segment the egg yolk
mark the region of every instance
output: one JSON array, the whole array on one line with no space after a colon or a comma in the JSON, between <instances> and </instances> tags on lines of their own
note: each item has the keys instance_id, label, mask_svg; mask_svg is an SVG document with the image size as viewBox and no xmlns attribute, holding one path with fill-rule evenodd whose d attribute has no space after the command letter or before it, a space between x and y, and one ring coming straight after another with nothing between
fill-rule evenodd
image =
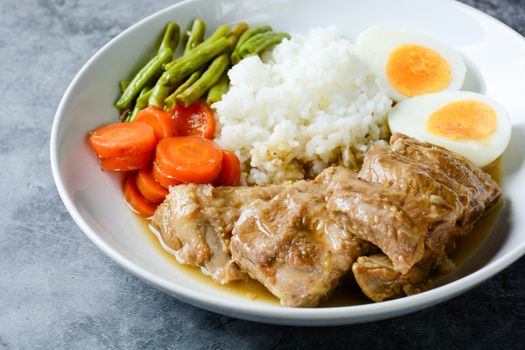
<instances>
[{"instance_id":1,"label":"egg yolk","mask_svg":"<svg viewBox=\"0 0 525 350\"><path fill-rule=\"evenodd\" d=\"M434 112L427 121L427 130L434 135L456 140L473 139L482 139L490 135L496 130L497 124L496 113L492 107L478 100L462 100L450 103L439 109Z\"/></svg>"},{"instance_id":2,"label":"egg yolk","mask_svg":"<svg viewBox=\"0 0 525 350\"><path fill-rule=\"evenodd\" d=\"M440 54L429 48L417 45L403 45L393 50L388 59L386 67L386 71L388 79L393 87L402 94L409 97L432 93L441 91L449 85L451 81L451 69L448 63Z\"/></svg>"}]
</instances>

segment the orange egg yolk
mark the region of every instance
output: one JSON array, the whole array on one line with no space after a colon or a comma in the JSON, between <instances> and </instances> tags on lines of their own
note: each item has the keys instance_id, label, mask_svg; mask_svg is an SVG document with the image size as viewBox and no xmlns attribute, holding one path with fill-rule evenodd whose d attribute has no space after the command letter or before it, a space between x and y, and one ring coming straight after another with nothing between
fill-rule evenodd
<instances>
[{"instance_id":1,"label":"orange egg yolk","mask_svg":"<svg viewBox=\"0 0 525 350\"><path fill-rule=\"evenodd\" d=\"M390 55L387 62L386 69L387 76L390 83L394 88L402 94L409 97L438 92L446 88L451 83L451 69L448 63L440 54L429 48L417 45L402 45L394 50Z\"/></svg>"},{"instance_id":2,"label":"orange egg yolk","mask_svg":"<svg viewBox=\"0 0 525 350\"><path fill-rule=\"evenodd\" d=\"M450 103L432 113L426 124L428 132L438 136L456 140L474 139L479 140L489 136L496 130L497 124L496 113L492 107L478 100L463 100Z\"/></svg>"}]
</instances>

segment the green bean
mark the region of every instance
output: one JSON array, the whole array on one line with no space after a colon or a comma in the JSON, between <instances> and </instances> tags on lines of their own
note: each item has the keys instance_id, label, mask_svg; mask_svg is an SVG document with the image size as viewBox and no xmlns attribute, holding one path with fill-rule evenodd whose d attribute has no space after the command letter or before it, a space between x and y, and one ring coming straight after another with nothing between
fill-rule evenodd
<instances>
[{"instance_id":1,"label":"green bean","mask_svg":"<svg viewBox=\"0 0 525 350\"><path fill-rule=\"evenodd\" d=\"M218 80L228 67L230 63L229 52L226 52L215 58L210 65L198 80L180 94L176 96L176 100L181 103L184 107L188 107L190 105L206 93Z\"/></svg>"},{"instance_id":2,"label":"green bean","mask_svg":"<svg viewBox=\"0 0 525 350\"><path fill-rule=\"evenodd\" d=\"M257 26L250 28L243 33L239 39L236 45L231 57L232 59L232 63L235 64L239 62L240 61L239 48L249 39L255 35L261 33L267 32L272 30L271 26L265 25L261 25L263 26Z\"/></svg>"},{"instance_id":3,"label":"green bean","mask_svg":"<svg viewBox=\"0 0 525 350\"><path fill-rule=\"evenodd\" d=\"M213 41L222 37L225 37L227 34L229 30L229 27L226 25L222 25L218 27L211 36L204 41L205 42Z\"/></svg>"},{"instance_id":4,"label":"green bean","mask_svg":"<svg viewBox=\"0 0 525 350\"><path fill-rule=\"evenodd\" d=\"M120 84L121 93L122 91L123 93L129 84L129 81L125 80L121 80L119 84Z\"/></svg>"},{"instance_id":5,"label":"green bean","mask_svg":"<svg viewBox=\"0 0 525 350\"><path fill-rule=\"evenodd\" d=\"M234 50L231 55L231 61L233 65L234 65L240 62L241 58L238 52L238 50Z\"/></svg>"},{"instance_id":6,"label":"green bean","mask_svg":"<svg viewBox=\"0 0 525 350\"><path fill-rule=\"evenodd\" d=\"M207 98L206 101L208 105L210 105L221 100L222 99L222 95L226 93L228 91L229 85L229 80L226 70L221 76L217 82L212 86L208 92Z\"/></svg>"},{"instance_id":7,"label":"green bean","mask_svg":"<svg viewBox=\"0 0 525 350\"><path fill-rule=\"evenodd\" d=\"M185 53L194 48L203 41L206 29L206 25L204 21L200 19L196 19L193 23L191 31L189 33L188 39L185 48Z\"/></svg>"},{"instance_id":8,"label":"green bean","mask_svg":"<svg viewBox=\"0 0 525 350\"><path fill-rule=\"evenodd\" d=\"M239 49L239 55L241 59L251 55L259 54L270 47L279 43L285 38L290 38L289 34L285 33L265 32L264 33L260 33L253 36L244 42Z\"/></svg>"},{"instance_id":9,"label":"green bean","mask_svg":"<svg viewBox=\"0 0 525 350\"><path fill-rule=\"evenodd\" d=\"M244 42L253 36L260 33L267 32L272 30L271 26L267 25L260 25L262 26L257 26L250 28L245 32L243 34L239 39L239 40L236 46L236 49L240 47Z\"/></svg>"},{"instance_id":10,"label":"green bean","mask_svg":"<svg viewBox=\"0 0 525 350\"><path fill-rule=\"evenodd\" d=\"M134 107L133 109L127 116L123 121L125 122L129 122L133 121L140 110L146 106L141 107L139 104L139 100L149 93L147 92L151 93L151 89L146 88L145 86L141 91L138 97Z\"/></svg>"},{"instance_id":11,"label":"green bean","mask_svg":"<svg viewBox=\"0 0 525 350\"><path fill-rule=\"evenodd\" d=\"M159 49L159 54L163 53L168 51L173 53L176 50L180 40L180 29L179 25L174 22L169 22L166 28L164 36ZM152 92L149 98L148 104L156 108L162 108L165 99L168 95L170 91L170 86L166 84L161 84L157 82L154 87Z\"/></svg>"},{"instance_id":12,"label":"green bean","mask_svg":"<svg viewBox=\"0 0 525 350\"><path fill-rule=\"evenodd\" d=\"M149 81L162 69L162 65L170 59L174 53L168 49L157 55L153 58L136 74L118 100L115 105L118 109L123 110L130 107L134 98Z\"/></svg>"},{"instance_id":13,"label":"green bean","mask_svg":"<svg viewBox=\"0 0 525 350\"><path fill-rule=\"evenodd\" d=\"M174 58L173 60L165 64L163 68L164 70L165 71L166 71L172 68L174 64L178 61L178 58Z\"/></svg>"},{"instance_id":14,"label":"green bean","mask_svg":"<svg viewBox=\"0 0 525 350\"><path fill-rule=\"evenodd\" d=\"M169 85L167 84L163 84L157 83L152 90L152 92L148 100L148 105L160 109L163 107L165 98L169 95L171 89Z\"/></svg>"},{"instance_id":15,"label":"green bean","mask_svg":"<svg viewBox=\"0 0 525 350\"><path fill-rule=\"evenodd\" d=\"M201 43L205 34L206 24L200 19L196 19L192 26L192 30L188 34L188 40L186 44L184 53L188 52L188 50L193 48L197 45ZM164 70L169 70L177 61L177 57L164 66Z\"/></svg>"},{"instance_id":16,"label":"green bean","mask_svg":"<svg viewBox=\"0 0 525 350\"><path fill-rule=\"evenodd\" d=\"M228 37L230 41L230 46L232 51L233 51L237 44L239 39L248 29L249 28L247 23L246 22L243 22L236 24L228 35Z\"/></svg>"},{"instance_id":17,"label":"green bean","mask_svg":"<svg viewBox=\"0 0 525 350\"><path fill-rule=\"evenodd\" d=\"M149 100L149 105L158 108L162 108L165 100L169 94L171 89L171 83L164 80L159 80L155 86ZM204 22L200 19L196 19L193 24L183 56L187 54L201 43L204 37L206 26ZM222 26L214 33L216 38L224 35L223 33L227 32L228 26ZM167 70L171 69L178 61L178 59L176 59L166 65L165 68Z\"/></svg>"},{"instance_id":18,"label":"green bean","mask_svg":"<svg viewBox=\"0 0 525 350\"><path fill-rule=\"evenodd\" d=\"M181 81L184 77L178 81L174 83L169 80L161 78L157 82L150 97L148 102L150 106L157 108L162 108L163 105L166 98L169 94L172 86ZM196 20L194 24L194 28L191 30L195 29L196 38L190 46L197 47L199 42L203 38L205 30L205 23L201 20ZM222 26L214 33L216 38L224 35L223 33L227 32L227 26ZM174 60L174 64L169 66L167 72L174 68L179 61L185 62L179 57L178 59ZM187 44L186 50L182 57L193 54L193 49L189 48ZM203 45L205 46L213 44L213 40L208 40L207 45ZM191 72L187 73L190 74Z\"/></svg>"},{"instance_id":19,"label":"green bean","mask_svg":"<svg viewBox=\"0 0 525 350\"><path fill-rule=\"evenodd\" d=\"M135 75L118 100L115 105L118 109L123 110L130 107L134 98L150 80L162 71L162 66L171 59L180 39L180 28L176 23L170 22L166 27L160 47L156 56L154 57Z\"/></svg>"},{"instance_id":20,"label":"green bean","mask_svg":"<svg viewBox=\"0 0 525 350\"><path fill-rule=\"evenodd\" d=\"M140 109L146 108L148 106L148 102L151 95L153 91L153 88L148 88L146 92L143 95L139 95L139 96L136 101L136 106Z\"/></svg>"},{"instance_id":21,"label":"green bean","mask_svg":"<svg viewBox=\"0 0 525 350\"><path fill-rule=\"evenodd\" d=\"M204 68L193 73L189 77L189 78L174 91L173 95L176 96L180 94L195 82L199 79L204 71Z\"/></svg>"},{"instance_id":22,"label":"green bean","mask_svg":"<svg viewBox=\"0 0 525 350\"><path fill-rule=\"evenodd\" d=\"M123 121L124 122L132 122L136 117L140 110L136 105L133 109L127 116Z\"/></svg>"},{"instance_id":23,"label":"green bean","mask_svg":"<svg viewBox=\"0 0 525 350\"><path fill-rule=\"evenodd\" d=\"M215 31L212 35L194 48L194 49L206 43L207 46L211 41L212 41L216 40L227 35L229 28L229 27L225 25L220 25ZM178 61L180 57L176 58L170 62L165 65L164 70L167 71L171 69ZM192 51L193 49L189 51L188 52L188 53Z\"/></svg>"},{"instance_id":24,"label":"green bean","mask_svg":"<svg viewBox=\"0 0 525 350\"><path fill-rule=\"evenodd\" d=\"M166 27L161 44L159 48L159 54L164 51L169 50L173 53L175 52L178 46L180 39L180 28L178 24L174 22L169 22Z\"/></svg>"},{"instance_id":25,"label":"green bean","mask_svg":"<svg viewBox=\"0 0 525 350\"><path fill-rule=\"evenodd\" d=\"M166 104L168 108L174 105L179 98L179 95L183 96L185 106L189 105L201 96L205 94L209 88L213 85L209 83L210 79L215 82L221 74L219 73L216 77L212 74L214 69L221 69L223 72L226 68L221 68L220 63L225 59L221 59L219 63L211 64L212 73L208 72L207 79L204 83L201 80L200 84L196 85L200 89L190 89L190 87L200 79L200 73L191 75L184 84L180 85L172 95ZM241 35L248 29L248 25L244 22L238 24L233 27L231 32L227 34L228 45L232 49ZM228 27L226 26L220 26L215 32L215 33L202 44L203 46L208 45L221 38L227 33ZM187 95L190 97L185 97L184 92L187 90L194 94L198 94L197 98L194 98L193 95ZM191 50L186 54L190 55L196 52ZM229 61L226 65L226 67L229 65Z\"/></svg>"},{"instance_id":26,"label":"green bean","mask_svg":"<svg viewBox=\"0 0 525 350\"><path fill-rule=\"evenodd\" d=\"M189 87L195 82L199 79L203 71L202 69L191 74L187 80L182 84L169 96L165 99L164 104L165 110L167 110L171 109L175 107L176 101L176 97Z\"/></svg>"},{"instance_id":27,"label":"green bean","mask_svg":"<svg viewBox=\"0 0 525 350\"><path fill-rule=\"evenodd\" d=\"M167 71L163 74L159 80L160 83L175 85L194 72L199 69L209 61L219 55L228 50L230 46L231 40L222 37L212 41L204 42L200 45L190 51L185 55L179 58L175 64Z\"/></svg>"}]
</instances>

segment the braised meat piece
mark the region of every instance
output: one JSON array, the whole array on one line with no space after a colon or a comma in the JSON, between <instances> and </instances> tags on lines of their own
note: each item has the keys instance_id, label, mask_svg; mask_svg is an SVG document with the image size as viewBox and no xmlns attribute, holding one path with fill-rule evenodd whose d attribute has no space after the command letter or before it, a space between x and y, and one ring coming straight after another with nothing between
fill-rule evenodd
<instances>
[{"instance_id":1,"label":"braised meat piece","mask_svg":"<svg viewBox=\"0 0 525 350\"><path fill-rule=\"evenodd\" d=\"M465 210L470 210L461 203L460 193L466 194L467 190L464 186L457 184L450 185L444 181L444 176L436 176L429 166L415 162L394 152L385 147L374 146L370 149L365 158L359 177L364 180L378 184L382 187L397 190L403 199L402 210L410 217L424 227L427 232L425 242L428 247L439 254L444 254L447 243L466 229L456 224L456 223L463 218Z\"/></svg>"},{"instance_id":2,"label":"braised meat piece","mask_svg":"<svg viewBox=\"0 0 525 350\"><path fill-rule=\"evenodd\" d=\"M240 214L242 209L256 200L269 200L283 189L279 186L259 187L215 187L208 185L187 184L172 187L165 201L159 206L152 219L152 224L158 228L163 242L176 253L176 257L179 263L197 266L216 280L223 284L235 280L243 278L243 274L231 259L229 246L232 229Z\"/></svg>"},{"instance_id":3,"label":"braised meat piece","mask_svg":"<svg viewBox=\"0 0 525 350\"><path fill-rule=\"evenodd\" d=\"M411 218L402 210L405 198L403 193L361 180L356 177L349 177L343 181L334 181L328 186L327 208L336 222L348 232L355 235L359 238L370 242L380 248L391 260L395 269L400 272L405 273L423 257L425 240L427 232L424 228Z\"/></svg>"},{"instance_id":4,"label":"braised meat piece","mask_svg":"<svg viewBox=\"0 0 525 350\"><path fill-rule=\"evenodd\" d=\"M451 184L457 183L466 187L467 191L466 198L462 197L463 205L468 208L460 224L466 231L470 231L473 225L486 211L494 206L499 200L501 196L501 189L489 174L471 164L468 160L455 153L438 146L429 143L421 142L400 133L396 133L391 138L390 142L392 151L405 156L416 162L430 166L430 170L437 176L443 176L443 180Z\"/></svg>"},{"instance_id":5,"label":"braised meat piece","mask_svg":"<svg viewBox=\"0 0 525 350\"><path fill-rule=\"evenodd\" d=\"M428 274L432 265L428 264L418 263L405 274L400 273L394 269L391 260L386 256L382 254L376 254L369 256L363 256L358 258L352 267L352 271L359 286L365 295L374 301L378 302L402 295L412 295L429 289L433 286Z\"/></svg>"},{"instance_id":6,"label":"braised meat piece","mask_svg":"<svg viewBox=\"0 0 525 350\"><path fill-rule=\"evenodd\" d=\"M405 295L410 295L422 292L432 287L432 282L430 277L431 273L436 272L442 274L448 273L455 270L455 264L446 255L440 256L435 255L427 251L427 254L405 274L395 270L391 261L388 257L383 254L375 254L368 256L363 256L358 258L352 267L352 271L359 286L366 296L376 302L394 298Z\"/></svg>"},{"instance_id":7,"label":"braised meat piece","mask_svg":"<svg viewBox=\"0 0 525 350\"><path fill-rule=\"evenodd\" d=\"M239 266L253 278L261 282L275 295L279 298L282 305L298 307L313 307L336 286L341 276L349 270L355 258L365 253L371 245L358 239L335 223L327 211L325 198L327 185L336 177L346 178L353 175L350 171L343 168L333 168L326 170L313 182L301 181L289 185L279 194L267 203L259 203L244 210L233 232L231 243L232 256Z\"/></svg>"},{"instance_id":8,"label":"braised meat piece","mask_svg":"<svg viewBox=\"0 0 525 350\"><path fill-rule=\"evenodd\" d=\"M432 271L448 272L454 269L454 263L447 258L446 251L452 247L457 236L471 231L475 222L498 201L501 195L500 188L489 175L471 165L468 161L453 153L433 145L420 142L401 134L396 134L391 138L391 148L373 146L365 157L363 166L359 174L360 178L379 184L383 187L401 191L406 198L401 208L412 219L424 225L427 232L425 257L405 274L400 273L392 263L387 263L384 255L358 259L352 269L358 283L367 296L376 301L392 298L422 290L430 285L430 275Z\"/></svg>"},{"instance_id":9,"label":"braised meat piece","mask_svg":"<svg viewBox=\"0 0 525 350\"><path fill-rule=\"evenodd\" d=\"M365 158L359 177L365 180L378 183L384 187L393 188L403 192L406 197L405 205L403 209L411 218L426 226L428 233L426 241L427 247L440 255L444 254L446 249L453 241L455 237L471 231L473 225L488 208L492 207L501 195L499 187L488 174L470 165L468 161L458 155L431 144L420 142L400 134L396 134L392 137L390 149L376 146L371 148Z\"/></svg>"}]
</instances>

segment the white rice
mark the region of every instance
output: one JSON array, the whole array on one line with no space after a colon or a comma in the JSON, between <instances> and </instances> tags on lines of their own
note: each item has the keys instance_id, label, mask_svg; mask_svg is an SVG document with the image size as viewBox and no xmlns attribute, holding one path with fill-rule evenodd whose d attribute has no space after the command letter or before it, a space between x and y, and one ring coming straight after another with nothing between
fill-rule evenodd
<instances>
[{"instance_id":1,"label":"white rice","mask_svg":"<svg viewBox=\"0 0 525 350\"><path fill-rule=\"evenodd\" d=\"M307 36L294 35L291 40L285 40L261 59L257 56L246 58L232 68L228 73L231 83L229 91L215 105L218 121L216 141L222 148L235 151L243 165L243 181L247 184L259 184L280 183L314 176L330 165L339 164L353 166L372 144L388 135L386 117L393 103L379 87L376 77L371 73L365 63L358 58L353 44L339 34L335 28L313 28Z\"/></svg>"}]
</instances>

